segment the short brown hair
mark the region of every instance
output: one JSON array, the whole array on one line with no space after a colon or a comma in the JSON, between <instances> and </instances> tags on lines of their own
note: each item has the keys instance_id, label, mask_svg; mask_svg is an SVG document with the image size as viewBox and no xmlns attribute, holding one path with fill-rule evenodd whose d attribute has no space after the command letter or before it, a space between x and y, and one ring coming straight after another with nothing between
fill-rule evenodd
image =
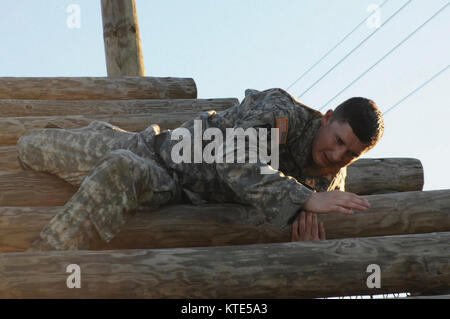
<instances>
[{"instance_id":1,"label":"short brown hair","mask_svg":"<svg viewBox=\"0 0 450 319\"><path fill-rule=\"evenodd\" d=\"M354 133L362 143L366 144L369 149L374 147L382 137L384 132L384 120L381 112L375 103L375 102L369 99L361 97L353 97L340 104L334 111L332 119L342 123L347 122L351 127Z\"/></svg>"}]
</instances>

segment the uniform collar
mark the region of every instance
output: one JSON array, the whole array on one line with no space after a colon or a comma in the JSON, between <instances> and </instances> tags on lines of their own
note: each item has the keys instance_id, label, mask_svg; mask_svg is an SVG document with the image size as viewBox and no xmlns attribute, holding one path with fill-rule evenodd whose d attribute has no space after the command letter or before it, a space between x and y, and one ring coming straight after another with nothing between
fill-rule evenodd
<instances>
[{"instance_id":1,"label":"uniform collar","mask_svg":"<svg viewBox=\"0 0 450 319\"><path fill-rule=\"evenodd\" d=\"M296 166L301 170L299 171L304 171L308 164L312 162L312 145L315 137L321 125L321 120L322 116L318 117L314 117L307 123L303 132L289 142L289 148L290 152L294 159Z\"/></svg>"}]
</instances>

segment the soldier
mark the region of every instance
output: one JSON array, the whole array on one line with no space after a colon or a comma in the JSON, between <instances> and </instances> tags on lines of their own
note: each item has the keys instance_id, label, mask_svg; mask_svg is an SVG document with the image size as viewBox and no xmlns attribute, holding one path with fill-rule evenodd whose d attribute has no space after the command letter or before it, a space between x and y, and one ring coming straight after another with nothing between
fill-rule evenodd
<instances>
[{"instance_id":1,"label":"soldier","mask_svg":"<svg viewBox=\"0 0 450 319\"><path fill-rule=\"evenodd\" d=\"M346 167L375 146L382 136L384 128L382 115L373 101L363 98L352 98L339 105L335 111L329 110L324 115L304 105L282 89L270 89L265 91L247 90L243 102L221 112L205 112L175 130L160 131L156 124L139 133L131 133L104 122L94 122L84 128L69 130L50 128L32 130L18 140L19 159L23 167L54 174L81 188L76 193L42 231L39 238L29 250L64 250L93 249L112 239L140 206L157 207L166 204L182 203L231 202L245 205L248 210L248 222L255 225L268 223L282 227L292 227L292 240L325 239L323 225L318 225L314 214L300 212L352 214L354 210L365 210L370 206L366 199L345 191ZM224 136L229 128L246 130L244 160L231 161L221 160L227 156L238 158L243 145L229 146L217 137L221 132ZM272 156L271 165L260 159L250 161L255 150L277 155L279 169ZM204 155L207 148L216 160L198 160L198 155ZM268 145L267 140L274 140L273 128L277 129L275 148L273 142L268 150L262 150ZM203 137L202 141L185 141L186 135ZM216 136L215 143L207 143L212 137L211 132ZM180 139L186 147L179 152ZM302 236L302 230L311 236Z\"/></svg>"}]
</instances>

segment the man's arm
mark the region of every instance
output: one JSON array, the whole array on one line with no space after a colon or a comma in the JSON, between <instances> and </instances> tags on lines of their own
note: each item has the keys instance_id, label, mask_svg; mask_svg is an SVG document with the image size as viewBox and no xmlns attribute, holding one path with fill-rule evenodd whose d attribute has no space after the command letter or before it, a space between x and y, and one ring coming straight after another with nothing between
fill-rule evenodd
<instances>
[{"instance_id":1,"label":"man's arm","mask_svg":"<svg viewBox=\"0 0 450 319\"><path fill-rule=\"evenodd\" d=\"M286 175L261 161L261 157L257 155L257 163L250 163L250 153L267 154L267 149L262 149L259 139L256 146L247 144L245 150L239 150L237 145L232 149L224 148L224 152L232 155L236 159L239 152L245 151L245 163L216 163L216 169L219 176L239 198L239 201L252 207L263 214L251 214L251 217L264 217L264 221L258 219L258 223L267 222L283 227L288 225L290 220L294 217L300 208L311 194L311 190L300 183L294 178ZM261 129L267 129L276 128L278 118L284 118L289 120L289 131L294 126L298 128L304 126L307 120L298 115L295 107L290 98L276 90L270 90L262 92L252 91L246 93L246 97L236 110L239 114L235 117L234 127L246 129L250 128ZM298 122L294 125L294 121L304 121L305 123ZM273 174L261 174L269 171Z\"/></svg>"},{"instance_id":2,"label":"man's arm","mask_svg":"<svg viewBox=\"0 0 450 319\"><path fill-rule=\"evenodd\" d=\"M321 213L337 212L342 213L350 213L350 209L361 209L367 203L356 195L342 192L322 193L314 193L295 179L285 175L281 172L262 162L250 163L248 149L246 149L245 163L220 163L216 164L217 171L220 177L240 198L241 202L247 204L264 213L266 221L282 227L287 226L300 209ZM240 114L235 126L245 128L252 127L276 127L276 118L296 118L295 121L300 121L289 99L283 100L284 96L275 91L267 95L256 93L247 97L241 105ZM260 174L263 168L273 171L273 174ZM236 152L237 148L225 151L227 152ZM296 128L301 128L301 123L297 123ZM265 151L258 148L258 152Z\"/></svg>"}]
</instances>

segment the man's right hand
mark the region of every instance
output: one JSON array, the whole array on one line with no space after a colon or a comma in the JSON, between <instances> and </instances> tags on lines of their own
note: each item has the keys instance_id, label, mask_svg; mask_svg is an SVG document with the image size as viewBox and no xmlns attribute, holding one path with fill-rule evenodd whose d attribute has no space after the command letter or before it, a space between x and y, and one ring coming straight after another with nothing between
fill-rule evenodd
<instances>
[{"instance_id":1,"label":"man's right hand","mask_svg":"<svg viewBox=\"0 0 450 319\"><path fill-rule=\"evenodd\" d=\"M335 191L330 192L322 192L312 193L303 206L302 210L308 211L316 213L338 213L350 215L356 210L359 211L363 211L370 207L370 203L365 199L355 194L347 192Z\"/></svg>"}]
</instances>

